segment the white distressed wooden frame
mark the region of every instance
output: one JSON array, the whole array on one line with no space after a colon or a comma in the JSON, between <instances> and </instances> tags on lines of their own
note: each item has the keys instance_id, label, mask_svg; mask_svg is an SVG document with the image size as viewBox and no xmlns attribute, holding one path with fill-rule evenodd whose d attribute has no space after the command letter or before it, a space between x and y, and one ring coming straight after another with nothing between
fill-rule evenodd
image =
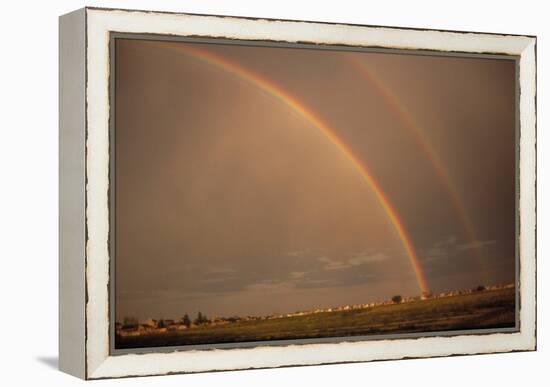
<instances>
[{"instance_id":1,"label":"white distressed wooden frame","mask_svg":"<svg viewBox=\"0 0 550 387\"><path fill-rule=\"evenodd\" d=\"M348 362L528 350L536 350L536 55L536 37L379 27L197 15L86 8L60 17L60 369L85 379L192 372ZM519 111L520 117L519 170L520 192L519 199L520 221L519 244L520 332L445 337L271 346L237 349L196 350L164 353L109 355L109 224L108 197L109 175L109 41L111 32L146 33L292 42L306 42L468 53L493 53L519 56Z\"/></svg>"}]
</instances>

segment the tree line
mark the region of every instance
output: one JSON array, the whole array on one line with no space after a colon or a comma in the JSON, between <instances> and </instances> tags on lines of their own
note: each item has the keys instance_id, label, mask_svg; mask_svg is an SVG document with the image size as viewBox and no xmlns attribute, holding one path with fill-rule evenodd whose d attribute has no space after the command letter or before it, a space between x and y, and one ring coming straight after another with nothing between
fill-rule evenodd
<instances>
[{"instance_id":1,"label":"tree line","mask_svg":"<svg viewBox=\"0 0 550 387\"><path fill-rule=\"evenodd\" d=\"M189 328L192 324L197 325L203 325L211 322L207 315L199 311L195 319L191 319L190 317L186 312L183 317L179 320L181 324ZM124 317L122 325L129 328L138 326L139 322L138 318L134 317ZM163 319L159 319L156 323L156 328L166 328L169 324Z\"/></svg>"}]
</instances>

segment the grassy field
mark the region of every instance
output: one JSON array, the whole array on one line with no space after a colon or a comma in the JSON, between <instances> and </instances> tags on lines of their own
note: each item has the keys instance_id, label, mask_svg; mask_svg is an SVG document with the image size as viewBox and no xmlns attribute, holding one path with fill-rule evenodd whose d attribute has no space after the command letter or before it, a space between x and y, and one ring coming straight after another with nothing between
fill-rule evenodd
<instances>
[{"instance_id":1,"label":"grassy field","mask_svg":"<svg viewBox=\"0 0 550 387\"><path fill-rule=\"evenodd\" d=\"M197 327L189 330L137 336L116 336L116 348L134 348L259 341L352 336L363 335L444 331L472 329L515 327L515 289L500 289L450 297L436 298L399 304L383 305L366 309L320 313L309 315L266 320L240 321L226 325Z\"/></svg>"}]
</instances>

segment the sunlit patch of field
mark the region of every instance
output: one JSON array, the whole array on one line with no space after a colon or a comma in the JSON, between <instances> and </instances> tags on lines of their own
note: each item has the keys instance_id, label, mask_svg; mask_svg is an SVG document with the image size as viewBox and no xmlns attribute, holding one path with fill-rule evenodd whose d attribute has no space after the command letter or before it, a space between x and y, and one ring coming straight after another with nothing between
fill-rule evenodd
<instances>
[{"instance_id":1,"label":"sunlit patch of field","mask_svg":"<svg viewBox=\"0 0 550 387\"><path fill-rule=\"evenodd\" d=\"M116 336L116 349L191 345L298 339L388 334L430 332L498 328L510 328L515 326L515 288L496 289L462 295L422 300L397 304L382 305L369 308L344 311L338 311L272 319L241 321L223 325L199 327L182 331L157 333L137 336Z\"/></svg>"}]
</instances>

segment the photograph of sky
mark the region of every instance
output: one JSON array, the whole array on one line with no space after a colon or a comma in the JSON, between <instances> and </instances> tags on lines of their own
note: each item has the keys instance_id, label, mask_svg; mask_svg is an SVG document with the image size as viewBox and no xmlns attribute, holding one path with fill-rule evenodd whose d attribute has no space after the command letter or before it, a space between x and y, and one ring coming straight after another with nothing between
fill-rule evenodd
<instances>
[{"instance_id":1,"label":"photograph of sky","mask_svg":"<svg viewBox=\"0 0 550 387\"><path fill-rule=\"evenodd\" d=\"M516 64L514 60L321 49L197 43L118 38L115 47L115 235L116 321L130 315L139 318L173 318L201 311L209 316L262 315L390 299L395 294L407 296L515 282Z\"/></svg>"}]
</instances>

